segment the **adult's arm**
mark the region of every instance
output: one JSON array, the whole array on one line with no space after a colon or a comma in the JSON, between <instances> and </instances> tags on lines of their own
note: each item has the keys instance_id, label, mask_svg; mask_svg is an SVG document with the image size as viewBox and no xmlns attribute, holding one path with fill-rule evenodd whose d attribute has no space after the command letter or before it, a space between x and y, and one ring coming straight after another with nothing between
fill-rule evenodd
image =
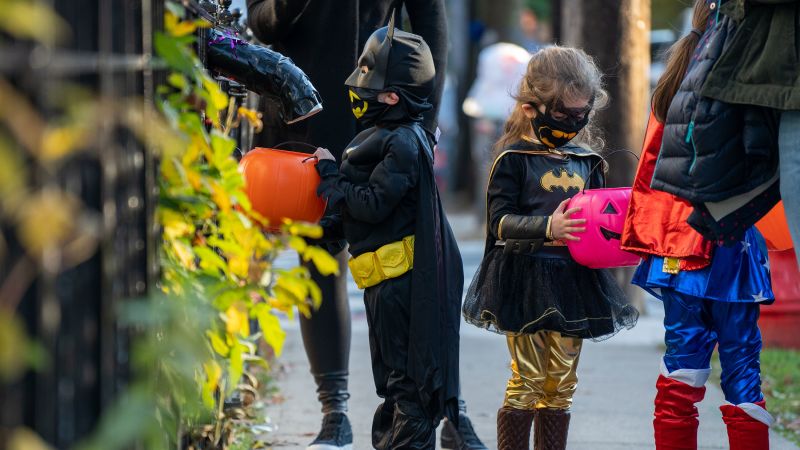
<instances>
[{"instance_id":1,"label":"adult's arm","mask_svg":"<svg viewBox=\"0 0 800 450\"><path fill-rule=\"evenodd\" d=\"M444 0L405 0L404 3L409 16L413 32L421 36L426 42L430 48L434 62L436 72L434 93L429 100L433 108L425 113L423 124L427 132L433 135L436 129L441 98L444 85L447 66L448 38L447 20Z\"/></svg>"},{"instance_id":2,"label":"adult's arm","mask_svg":"<svg viewBox=\"0 0 800 450\"><path fill-rule=\"evenodd\" d=\"M248 20L248 24L257 38L262 42L266 44L272 44L279 41L289 33L297 20L309 4L311 0L247 0Z\"/></svg>"}]
</instances>

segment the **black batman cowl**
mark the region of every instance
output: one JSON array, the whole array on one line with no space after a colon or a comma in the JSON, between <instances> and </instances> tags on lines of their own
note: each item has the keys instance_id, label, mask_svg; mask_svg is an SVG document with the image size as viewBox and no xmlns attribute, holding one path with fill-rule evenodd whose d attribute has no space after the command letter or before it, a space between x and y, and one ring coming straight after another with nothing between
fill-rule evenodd
<instances>
[{"instance_id":1,"label":"black batman cowl","mask_svg":"<svg viewBox=\"0 0 800 450\"><path fill-rule=\"evenodd\" d=\"M392 122L421 121L423 113L433 107L427 100L433 94L435 86L435 69L431 52L428 46L420 36L394 28L394 15L388 26L378 29L370 36L358 61L358 66L345 82L346 86L382 92L395 92L400 98L400 102L386 111L377 122Z\"/></svg>"}]
</instances>

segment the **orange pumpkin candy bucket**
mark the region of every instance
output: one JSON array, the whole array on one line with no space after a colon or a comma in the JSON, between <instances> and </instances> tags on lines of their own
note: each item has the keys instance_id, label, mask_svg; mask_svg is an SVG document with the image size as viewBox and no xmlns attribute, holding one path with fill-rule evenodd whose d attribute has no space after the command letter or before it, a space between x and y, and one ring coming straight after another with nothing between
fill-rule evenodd
<instances>
[{"instance_id":1,"label":"orange pumpkin candy bucket","mask_svg":"<svg viewBox=\"0 0 800 450\"><path fill-rule=\"evenodd\" d=\"M254 148L242 158L240 165L245 181L245 191L252 204L253 210L268 220L267 231L278 231L284 219L314 223L318 223L324 214L326 202L317 196L316 191L321 180L315 168L316 158L304 153L268 148Z\"/></svg>"}]
</instances>

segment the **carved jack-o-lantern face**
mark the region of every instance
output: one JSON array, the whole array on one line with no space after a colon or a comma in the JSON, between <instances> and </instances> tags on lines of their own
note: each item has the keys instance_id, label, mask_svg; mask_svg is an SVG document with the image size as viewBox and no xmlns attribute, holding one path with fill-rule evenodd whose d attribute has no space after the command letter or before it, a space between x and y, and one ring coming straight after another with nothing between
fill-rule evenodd
<instances>
[{"instance_id":1,"label":"carved jack-o-lantern face","mask_svg":"<svg viewBox=\"0 0 800 450\"><path fill-rule=\"evenodd\" d=\"M580 207L581 211L571 217L576 219L581 218L586 219L586 232L576 234L581 240L575 242L571 241L567 242L571 255L578 263L593 268L604 268L630 266L638 264L639 256L620 250L620 241L631 193L631 188L588 189L574 196L569 203L568 208Z\"/></svg>"},{"instance_id":2,"label":"carved jack-o-lantern face","mask_svg":"<svg viewBox=\"0 0 800 450\"><path fill-rule=\"evenodd\" d=\"M621 240L621 230L619 231L609 229L599 224L599 229L602 235L605 239L610 241L611 239ZM600 214L609 215L618 215L620 214L614 206L613 202L609 200L605 207Z\"/></svg>"}]
</instances>

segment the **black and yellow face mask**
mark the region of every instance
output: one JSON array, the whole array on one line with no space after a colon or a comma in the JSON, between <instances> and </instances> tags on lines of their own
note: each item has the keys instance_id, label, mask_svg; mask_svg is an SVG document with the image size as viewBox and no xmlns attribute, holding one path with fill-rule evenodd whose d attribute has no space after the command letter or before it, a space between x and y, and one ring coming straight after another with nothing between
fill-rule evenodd
<instances>
[{"instance_id":1,"label":"black and yellow face mask","mask_svg":"<svg viewBox=\"0 0 800 450\"><path fill-rule=\"evenodd\" d=\"M349 88L349 95L351 106L351 110L356 119L365 126L369 127L374 125L377 121L386 111L391 106L378 101L378 92L370 89L358 88Z\"/></svg>"},{"instance_id":2,"label":"black and yellow face mask","mask_svg":"<svg viewBox=\"0 0 800 450\"><path fill-rule=\"evenodd\" d=\"M593 101L587 107L573 110L561 108L562 114L565 114L566 118L561 120L553 118L550 108L546 108L544 113L537 113L535 117L531 120L532 128L537 139L549 148L557 148L565 145L577 136L577 134L589 123L589 114L592 108ZM535 108L536 104L530 104Z\"/></svg>"}]
</instances>

